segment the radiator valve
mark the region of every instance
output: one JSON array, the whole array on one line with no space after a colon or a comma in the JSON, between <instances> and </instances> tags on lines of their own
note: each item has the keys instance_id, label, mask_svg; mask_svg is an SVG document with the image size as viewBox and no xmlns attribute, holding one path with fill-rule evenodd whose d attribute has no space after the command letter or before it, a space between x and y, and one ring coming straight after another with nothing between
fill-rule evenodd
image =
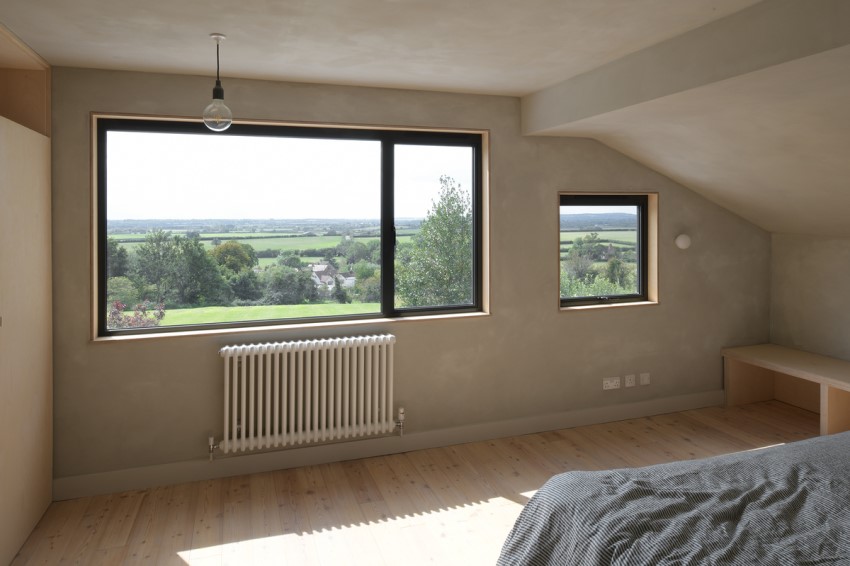
<instances>
[{"instance_id":1,"label":"radiator valve","mask_svg":"<svg viewBox=\"0 0 850 566\"><path fill-rule=\"evenodd\" d=\"M214 451L218 448L218 444L216 444L213 435L208 438L208 445L209 461L213 463L214 455Z\"/></svg>"},{"instance_id":2,"label":"radiator valve","mask_svg":"<svg viewBox=\"0 0 850 566\"><path fill-rule=\"evenodd\" d=\"M398 411L398 418L396 424L400 436L403 436L404 430L405 410L402 406Z\"/></svg>"}]
</instances>

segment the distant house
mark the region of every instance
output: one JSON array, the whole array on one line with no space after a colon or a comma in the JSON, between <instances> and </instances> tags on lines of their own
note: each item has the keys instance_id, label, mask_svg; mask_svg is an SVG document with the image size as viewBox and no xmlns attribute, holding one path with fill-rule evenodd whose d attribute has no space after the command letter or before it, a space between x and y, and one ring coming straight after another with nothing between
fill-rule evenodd
<instances>
[{"instance_id":1,"label":"distant house","mask_svg":"<svg viewBox=\"0 0 850 566\"><path fill-rule=\"evenodd\" d=\"M338 269L324 261L316 264L310 264L311 278L317 288L331 290L338 284L343 288L349 289L355 287L356 279L353 272L340 273Z\"/></svg>"},{"instance_id":2,"label":"distant house","mask_svg":"<svg viewBox=\"0 0 850 566\"><path fill-rule=\"evenodd\" d=\"M311 264L310 267L313 273L320 277L324 275L333 277L338 274L338 270L334 266L329 264L325 262L321 262L317 264Z\"/></svg>"},{"instance_id":3,"label":"distant house","mask_svg":"<svg viewBox=\"0 0 850 566\"><path fill-rule=\"evenodd\" d=\"M336 280L339 276L338 270L333 266L325 262L323 262L316 264L312 264L308 267L311 271L311 278L318 289L319 288L333 289L336 284Z\"/></svg>"}]
</instances>

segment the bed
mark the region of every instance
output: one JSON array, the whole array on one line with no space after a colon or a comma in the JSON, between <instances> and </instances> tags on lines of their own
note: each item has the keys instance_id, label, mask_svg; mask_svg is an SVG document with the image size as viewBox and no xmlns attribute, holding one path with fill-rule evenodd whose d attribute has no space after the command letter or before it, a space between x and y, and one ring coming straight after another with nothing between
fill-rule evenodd
<instances>
[{"instance_id":1,"label":"bed","mask_svg":"<svg viewBox=\"0 0 850 566\"><path fill-rule=\"evenodd\" d=\"M850 564L850 431L755 451L632 469L569 472L552 477L528 502L505 542L498 562L499 566L530 565L636 565L709 564L775 565Z\"/></svg>"}]
</instances>

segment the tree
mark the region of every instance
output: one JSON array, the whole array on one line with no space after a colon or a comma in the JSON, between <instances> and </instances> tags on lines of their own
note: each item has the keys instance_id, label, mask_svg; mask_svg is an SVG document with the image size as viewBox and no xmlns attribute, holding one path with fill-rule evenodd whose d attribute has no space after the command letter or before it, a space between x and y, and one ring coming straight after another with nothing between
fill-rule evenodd
<instances>
[{"instance_id":1,"label":"tree","mask_svg":"<svg viewBox=\"0 0 850 566\"><path fill-rule=\"evenodd\" d=\"M606 254L606 246L599 240L598 233L593 232L583 237L576 238L562 264L565 277L581 284L591 285L596 279L599 273L594 266L595 262L603 260ZM616 276L613 271L611 276ZM613 269L618 270L617 265Z\"/></svg>"},{"instance_id":2,"label":"tree","mask_svg":"<svg viewBox=\"0 0 850 566\"><path fill-rule=\"evenodd\" d=\"M218 264L227 268L234 272L239 272L253 267L258 265L258 257L253 247L249 244L241 243L235 240L231 240L215 247L210 253Z\"/></svg>"},{"instance_id":3,"label":"tree","mask_svg":"<svg viewBox=\"0 0 850 566\"><path fill-rule=\"evenodd\" d=\"M106 264L107 274L107 278L119 277L123 277L127 275L129 270L129 260L127 250L115 240L111 238L107 238Z\"/></svg>"},{"instance_id":4,"label":"tree","mask_svg":"<svg viewBox=\"0 0 850 566\"><path fill-rule=\"evenodd\" d=\"M338 245L337 250L339 255L345 257L346 263L349 264L353 264L359 261L370 259L371 253L369 247L363 242L352 239L344 240Z\"/></svg>"},{"instance_id":5,"label":"tree","mask_svg":"<svg viewBox=\"0 0 850 566\"><path fill-rule=\"evenodd\" d=\"M377 239L373 240L368 240L367 247L369 251L369 257L368 259L371 263L380 265L381 261L381 244L380 240Z\"/></svg>"},{"instance_id":6,"label":"tree","mask_svg":"<svg viewBox=\"0 0 850 566\"><path fill-rule=\"evenodd\" d=\"M261 280L263 287L262 303L271 305L292 304L299 304L318 300L318 292L309 272L283 266L272 266L264 272Z\"/></svg>"},{"instance_id":7,"label":"tree","mask_svg":"<svg viewBox=\"0 0 850 566\"><path fill-rule=\"evenodd\" d=\"M378 270L373 277L362 279L357 279L354 290L357 297L361 302L381 302L381 286L380 273Z\"/></svg>"},{"instance_id":8,"label":"tree","mask_svg":"<svg viewBox=\"0 0 850 566\"><path fill-rule=\"evenodd\" d=\"M211 255L207 252L203 244L196 238L186 238L178 235L173 238L175 249L175 257L172 265L171 278L172 289L176 302L182 305L199 305L222 304L227 302L229 289L226 285L218 265Z\"/></svg>"},{"instance_id":9,"label":"tree","mask_svg":"<svg viewBox=\"0 0 850 566\"><path fill-rule=\"evenodd\" d=\"M631 271L628 267L627 264L617 257L613 257L606 263L605 274L607 280L621 287L627 287L630 282Z\"/></svg>"},{"instance_id":10,"label":"tree","mask_svg":"<svg viewBox=\"0 0 850 566\"><path fill-rule=\"evenodd\" d=\"M252 270L248 270L236 273L230 272L227 278L227 282L232 292L237 299L247 301L256 301L262 297L262 291L257 274Z\"/></svg>"},{"instance_id":11,"label":"tree","mask_svg":"<svg viewBox=\"0 0 850 566\"><path fill-rule=\"evenodd\" d=\"M286 266L294 268L299 268L303 266L303 262L295 251L287 251L285 252L281 251L277 258L277 264L282 266Z\"/></svg>"},{"instance_id":12,"label":"tree","mask_svg":"<svg viewBox=\"0 0 850 566\"><path fill-rule=\"evenodd\" d=\"M111 277L107 279L107 302L111 304L117 301L125 305L136 305L139 300L139 295L137 290L133 283L129 278L121 276L122 277Z\"/></svg>"},{"instance_id":13,"label":"tree","mask_svg":"<svg viewBox=\"0 0 850 566\"><path fill-rule=\"evenodd\" d=\"M585 280L570 277L563 266L560 281L560 293L562 298L591 297L597 297L619 295L635 291L624 289L602 277L596 277Z\"/></svg>"},{"instance_id":14,"label":"tree","mask_svg":"<svg viewBox=\"0 0 850 566\"><path fill-rule=\"evenodd\" d=\"M378 266L361 259L353 265L352 269L356 280L363 280L374 276L378 268Z\"/></svg>"},{"instance_id":15,"label":"tree","mask_svg":"<svg viewBox=\"0 0 850 566\"><path fill-rule=\"evenodd\" d=\"M604 244L599 239L598 233L592 232L584 237L580 237L575 240L571 249L581 256L593 261L597 261L603 259L605 248Z\"/></svg>"},{"instance_id":16,"label":"tree","mask_svg":"<svg viewBox=\"0 0 850 566\"><path fill-rule=\"evenodd\" d=\"M145 242L140 245L136 252L136 276L143 281L154 286L156 295L155 303L164 303L166 293L169 288L170 278L177 253L171 233L159 230L146 233Z\"/></svg>"},{"instance_id":17,"label":"tree","mask_svg":"<svg viewBox=\"0 0 850 566\"><path fill-rule=\"evenodd\" d=\"M144 243L140 245L136 253L135 264L136 285L144 288L146 284L153 286L154 303L198 306L209 304L223 304L229 300L229 289L216 262L206 250L202 242L197 238L189 238L159 230L147 233Z\"/></svg>"},{"instance_id":18,"label":"tree","mask_svg":"<svg viewBox=\"0 0 850 566\"><path fill-rule=\"evenodd\" d=\"M407 252L402 248L396 263L396 292L398 300L405 306L424 306L470 304L473 298L473 219L470 193L462 190L451 177L441 175L439 196L432 206Z\"/></svg>"},{"instance_id":19,"label":"tree","mask_svg":"<svg viewBox=\"0 0 850 566\"><path fill-rule=\"evenodd\" d=\"M350 297L340 282L337 282L333 289L333 297L338 303L343 304L351 303L351 299Z\"/></svg>"},{"instance_id":20,"label":"tree","mask_svg":"<svg viewBox=\"0 0 850 566\"><path fill-rule=\"evenodd\" d=\"M573 247L570 250L564 263L564 267L567 274L570 278L585 282L591 282L595 277L596 273L593 269L593 260L589 257L583 254L580 248Z\"/></svg>"},{"instance_id":21,"label":"tree","mask_svg":"<svg viewBox=\"0 0 850 566\"><path fill-rule=\"evenodd\" d=\"M336 269L339 269L339 264L334 254L336 253L335 248L331 248L325 252L322 260Z\"/></svg>"}]
</instances>

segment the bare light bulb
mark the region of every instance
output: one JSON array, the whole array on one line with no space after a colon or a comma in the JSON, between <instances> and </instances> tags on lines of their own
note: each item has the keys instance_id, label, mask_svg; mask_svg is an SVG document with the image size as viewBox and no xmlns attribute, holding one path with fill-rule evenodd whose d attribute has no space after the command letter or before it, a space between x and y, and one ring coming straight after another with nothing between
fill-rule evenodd
<instances>
[{"instance_id":1,"label":"bare light bulb","mask_svg":"<svg viewBox=\"0 0 850 566\"><path fill-rule=\"evenodd\" d=\"M219 72L219 49L221 41L225 39L225 35L218 33L213 33L209 35L216 43L216 82L213 91L212 102L204 109L203 116L203 120L205 124L210 130L219 132L228 129L232 122L232 111L224 104L224 92L221 84Z\"/></svg>"},{"instance_id":2,"label":"bare light bulb","mask_svg":"<svg viewBox=\"0 0 850 566\"><path fill-rule=\"evenodd\" d=\"M220 81L217 80L212 102L204 109L203 116L203 120L206 126L211 130L219 132L228 129L232 122L232 112L225 104L223 100L223 90L220 85ZM217 91L221 91L221 96L216 98Z\"/></svg>"}]
</instances>

